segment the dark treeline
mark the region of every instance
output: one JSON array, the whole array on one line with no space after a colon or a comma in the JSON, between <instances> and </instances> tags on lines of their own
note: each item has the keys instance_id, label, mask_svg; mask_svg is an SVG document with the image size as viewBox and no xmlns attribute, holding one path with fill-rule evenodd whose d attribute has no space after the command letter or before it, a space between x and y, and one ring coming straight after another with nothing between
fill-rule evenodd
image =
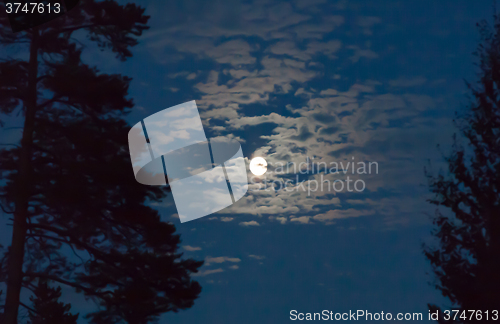
<instances>
[{"instance_id":1,"label":"dark treeline","mask_svg":"<svg viewBox=\"0 0 500 324\"><path fill-rule=\"evenodd\" d=\"M84 316L92 323L150 323L163 313L191 307L202 289L191 277L203 262L183 258L178 251L180 240L173 224L161 222L159 214L146 203L161 200L167 193L166 188L140 185L133 176L127 142L128 125L123 118L134 105L127 92L131 78L117 74L106 74L82 62L81 55L85 47L74 36L84 31L89 41L97 43L102 50L113 52L118 60L124 61L132 56L131 50L147 26L149 17L144 14L144 9L132 3L84 0L66 14L36 27L13 33L5 15L0 15L0 39L2 50L0 65L0 112L7 115L21 112L25 119L20 142L2 146L0 152L0 168L2 183L0 190L1 206L4 213L9 215L12 228L12 243L4 252L1 262L0 277L7 288L0 297L3 304L0 316L1 324L17 324L20 311L24 308L32 324L74 323L79 315L71 313L70 306L60 301L61 287L65 286L95 301L99 310ZM9 48L26 48L25 55L15 55L26 59L8 57ZM31 301L19 300L23 290L31 291Z\"/></svg>"},{"instance_id":2,"label":"dark treeline","mask_svg":"<svg viewBox=\"0 0 500 324\"><path fill-rule=\"evenodd\" d=\"M440 243L436 246L425 246L424 251L433 268L436 280L435 286L451 301L458 312L454 323L489 322L498 322L500 318L500 222L500 18L494 15L493 25L485 22L478 24L482 41L475 53L478 59L478 79L476 83L467 84L472 95L468 110L463 114L458 115L456 122L462 136L454 138L452 153L446 160L449 167L449 175L429 176L431 190L436 196L430 201L447 212L437 210L434 219L435 230L433 234ZM446 317L442 315L440 323L453 323ZM428 305L434 311L440 308L435 305ZM465 140L466 146L461 145L461 140Z\"/></svg>"}]
</instances>

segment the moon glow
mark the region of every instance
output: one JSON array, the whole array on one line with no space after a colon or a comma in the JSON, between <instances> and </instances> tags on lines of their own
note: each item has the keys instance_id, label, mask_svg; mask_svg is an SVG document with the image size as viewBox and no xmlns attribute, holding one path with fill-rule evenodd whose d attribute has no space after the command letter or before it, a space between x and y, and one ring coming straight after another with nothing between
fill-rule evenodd
<instances>
[{"instance_id":1,"label":"moon glow","mask_svg":"<svg viewBox=\"0 0 500 324\"><path fill-rule=\"evenodd\" d=\"M261 157L255 157L257 158L253 158L250 163L250 170L254 175L259 176L264 174L267 170L267 163L265 159Z\"/></svg>"}]
</instances>

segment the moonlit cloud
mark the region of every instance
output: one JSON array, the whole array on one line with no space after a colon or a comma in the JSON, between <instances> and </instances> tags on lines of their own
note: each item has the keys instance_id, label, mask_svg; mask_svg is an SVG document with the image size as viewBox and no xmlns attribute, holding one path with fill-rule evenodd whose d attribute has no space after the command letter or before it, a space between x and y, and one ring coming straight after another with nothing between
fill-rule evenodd
<instances>
[{"instance_id":1,"label":"moonlit cloud","mask_svg":"<svg viewBox=\"0 0 500 324\"><path fill-rule=\"evenodd\" d=\"M255 255L250 254L250 255L247 256L250 258L252 258L257 260L261 260L265 259L265 256Z\"/></svg>"},{"instance_id":2,"label":"moonlit cloud","mask_svg":"<svg viewBox=\"0 0 500 324\"><path fill-rule=\"evenodd\" d=\"M225 271L221 268L217 268L219 269L206 270L202 270L197 273L190 274L192 275L190 276L197 277L202 277L213 274L224 272Z\"/></svg>"},{"instance_id":3,"label":"moonlit cloud","mask_svg":"<svg viewBox=\"0 0 500 324\"><path fill-rule=\"evenodd\" d=\"M310 216L303 216L299 217L293 217L289 220L292 222L294 222L302 224L309 224Z\"/></svg>"},{"instance_id":4,"label":"moonlit cloud","mask_svg":"<svg viewBox=\"0 0 500 324\"><path fill-rule=\"evenodd\" d=\"M185 245L184 247L183 245L183 249L185 249L187 251L198 251L202 250L201 247L194 247L189 245Z\"/></svg>"},{"instance_id":5,"label":"moonlit cloud","mask_svg":"<svg viewBox=\"0 0 500 324\"><path fill-rule=\"evenodd\" d=\"M211 264L212 263L221 263L228 262L237 263L241 261L241 259L232 257L220 256L222 257L206 257L205 260L205 265L207 266Z\"/></svg>"},{"instance_id":6,"label":"moonlit cloud","mask_svg":"<svg viewBox=\"0 0 500 324\"><path fill-rule=\"evenodd\" d=\"M250 221L246 222L240 222L240 225L243 226L247 227L250 226L259 226L260 224L258 222L254 221Z\"/></svg>"},{"instance_id":7,"label":"moonlit cloud","mask_svg":"<svg viewBox=\"0 0 500 324\"><path fill-rule=\"evenodd\" d=\"M218 3L209 4L202 12L195 11L190 18L146 34L146 47L154 51L159 64L170 64L161 53L169 52L171 57L211 63L188 70L170 71L165 79L187 84L197 97L196 101L205 127L221 138L229 136L242 142L246 157L263 156L270 165L266 176L269 181L279 181L294 177L293 173L279 175L272 172L277 163L304 163L307 157L314 157L316 163L349 162L353 157L357 161L377 161L380 166L379 174L351 175L351 179L365 181L366 189L359 199L365 203L354 206L345 200L356 200L357 194L326 191L306 192L293 182L288 187L289 191L272 188L260 191L261 182L248 173L251 183L245 196L233 205L219 212L221 221L230 222L236 218L247 217L234 223L245 227L262 226L269 222L287 226L294 224L332 225L336 220L381 214L388 223L404 213L405 206L414 206L420 197L408 193L423 181L422 159L437 143L445 141L444 129L450 129L449 118L432 116L440 109L439 115L445 111L447 99L442 95L422 92L421 88L438 79L427 75L406 75L395 67L394 57L390 56L394 47L387 35L391 29L384 18L373 15L346 16L349 6L346 2L311 1L279 3L264 2L253 5L235 2L231 23L221 21L218 13L233 10ZM314 181L346 180L347 175L309 174L307 178ZM385 192L386 207L376 202L381 192ZM381 72L386 70L395 72L389 75ZM213 200L217 201L218 193L214 192Z\"/></svg>"}]
</instances>

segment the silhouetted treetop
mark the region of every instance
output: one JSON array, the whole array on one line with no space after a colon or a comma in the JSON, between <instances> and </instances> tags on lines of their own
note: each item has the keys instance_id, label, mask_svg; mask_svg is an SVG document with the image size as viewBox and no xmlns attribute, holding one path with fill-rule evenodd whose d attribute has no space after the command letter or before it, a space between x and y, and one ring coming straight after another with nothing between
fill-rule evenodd
<instances>
[{"instance_id":1,"label":"silhouetted treetop","mask_svg":"<svg viewBox=\"0 0 500 324\"><path fill-rule=\"evenodd\" d=\"M147 27L148 16L144 15L144 9L133 4L119 4L115 1L99 1L85 0L70 12L50 22L25 31L12 34L5 18L0 18L0 42L4 45L26 46L26 54L0 60L0 113L10 114L20 111L24 117L23 133L19 145L4 147L0 152L0 172L5 183L0 189L2 208L12 215L13 234L12 243L2 261L2 276L7 284L3 324L16 324L21 290L27 289L49 301L59 291L44 285L64 285L92 299L100 306L99 310L86 316L94 323L147 323L154 320L163 313L191 307L202 289L191 277L204 262L184 258L178 251L180 240L173 223L161 222L159 212L150 205L159 202L168 194L167 188L141 185L134 178L128 149L127 136L130 127L124 118L134 104L128 93L131 78L117 74L107 74L82 62L82 53L86 48L80 41L84 33L104 50L112 50L121 61L132 55L130 48L137 44L137 39Z\"/></svg>"},{"instance_id":2,"label":"silhouetted treetop","mask_svg":"<svg viewBox=\"0 0 500 324\"><path fill-rule=\"evenodd\" d=\"M458 116L457 123L463 139L467 142L467 146L461 146L459 138L455 137L452 153L446 160L449 168L449 175L429 176L430 187L435 196L430 202L451 211L452 216L437 209L434 219L435 229L434 234L440 243L438 247L426 246L424 252L432 266L437 279L436 288L455 305L462 310L489 310L491 322L491 310L500 310L500 223L500 37L500 19L495 15L493 25L483 22L479 24L482 40L476 54L479 59L478 83L468 85L472 94L469 109L465 114ZM479 322L487 322L484 314Z\"/></svg>"}]
</instances>

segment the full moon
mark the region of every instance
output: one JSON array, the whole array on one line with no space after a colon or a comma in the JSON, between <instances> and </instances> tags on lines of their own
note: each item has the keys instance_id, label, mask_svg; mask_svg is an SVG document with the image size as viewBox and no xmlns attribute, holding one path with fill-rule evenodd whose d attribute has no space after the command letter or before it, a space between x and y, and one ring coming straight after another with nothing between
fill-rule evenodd
<instances>
[{"instance_id":1,"label":"full moon","mask_svg":"<svg viewBox=\"0 0 500 324\"><path fill-rule=\"evenodd\" d=\"M250 170L254 175L259 176L264 174L267 170L267 163L265 159L261 157L255 157L257 158L253 158L250 163Z\"/></svg>"}]
</instances>

